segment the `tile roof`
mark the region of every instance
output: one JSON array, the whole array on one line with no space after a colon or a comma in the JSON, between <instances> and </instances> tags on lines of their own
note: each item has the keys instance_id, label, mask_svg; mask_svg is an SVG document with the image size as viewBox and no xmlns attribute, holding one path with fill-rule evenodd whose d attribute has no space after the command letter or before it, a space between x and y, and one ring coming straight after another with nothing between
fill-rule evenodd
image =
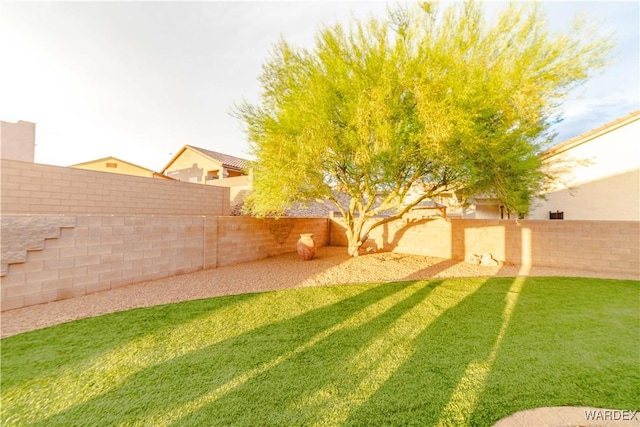
<instances>
[{"instance_id":1,"label":"tile roof","mask_svg":"<svg viewBox=\"0 0 640 427\"><path fill-rule=\"evenodd\" d=\"M224 167L240 170L246 170L249 166L249 160L244 159L221 153L197 147L190 145L186 145L186 146L222 163Z\"/></svg>"},{"instance_id":2,"label":"tile roof","mask_svg":"<svg viewBox=\"0 0 640 427\"><path fill-rule=\"evenodd\" d=\"M283 212L282 217L319 217L326 218L330 216L331 212L340 215L339 211L332 201L316 199L305 203L301 202L297 202ZM338 192L334 194L345 211L349 209L348 208L351 198L348 194ZM244 201L232 206L232 215L237 216L241 216L248 215L242 212ZM394 214L396 210L388 210L379 213L376 218L388 217ZM379 199L373 206L374 208L379 206Z\"/></svg>"}]
</instances>

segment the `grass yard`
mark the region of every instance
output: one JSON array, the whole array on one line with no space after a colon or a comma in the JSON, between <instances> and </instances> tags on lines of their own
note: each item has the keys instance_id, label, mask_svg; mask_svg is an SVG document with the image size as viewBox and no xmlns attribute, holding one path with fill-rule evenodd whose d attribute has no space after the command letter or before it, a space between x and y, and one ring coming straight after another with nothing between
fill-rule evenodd
<instances>
[{"instance_id":1,"label":"grass yard","mask_svg":"<svg viewBox=\"0 0 640 427\"><path fill-rule=\"evenodd\" d=\"M134 310L77 321L2 339L1 371L2 425L82 426L133 425L155 426L214 425L416 425L487 426L517 411L536 407L569 405L640 410L640 284L636 281L565 278L495 278L487 279L456 279L309 288L217 298Z\"/></svg>"}]
</instances>

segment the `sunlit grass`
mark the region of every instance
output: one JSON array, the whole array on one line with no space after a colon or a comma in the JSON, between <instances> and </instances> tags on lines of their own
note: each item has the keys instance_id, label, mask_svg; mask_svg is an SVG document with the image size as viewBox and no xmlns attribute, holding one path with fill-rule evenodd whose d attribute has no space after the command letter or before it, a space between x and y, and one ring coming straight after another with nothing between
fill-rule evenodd
<instances>
[{"instance_id":1,"label":"sunlit grass","mask_svg":"<svg viewBox=\"0 0 640 427\"><path fill-rule=\"evenodd\" d=\"M310 288L210 299L135 310L82 320L2 339L2 425L481 425L488 425L518 410L536 407L572 405L640 410L640 284L633 281L559 278L442 280Z\"/></svg>"}]
</instances>

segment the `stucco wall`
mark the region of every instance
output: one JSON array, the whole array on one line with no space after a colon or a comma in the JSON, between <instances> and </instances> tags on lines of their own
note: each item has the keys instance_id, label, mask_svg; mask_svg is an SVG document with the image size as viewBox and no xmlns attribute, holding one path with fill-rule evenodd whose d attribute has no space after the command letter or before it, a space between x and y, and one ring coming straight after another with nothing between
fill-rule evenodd
<instances>
[{"instance_id":1,"label":"stucco wall","mask_svg":"<svg viewBox=\"0 0 640 427\"><path fill-rule=\"evenodd\" d=\"M153 177L153 171L142 168L135 165L112 158L104 159L71 166L72 168L79 169L96 171L120 174L144 177ZM110 167L106 165L116 165Z\"/></svg>"},{"instance_id":2,"label":"stucco wall","mask_svg":"<svg viewBox=\"0 0 640 427\"><path fill-rule=\"evenodd\" d=\"M221 169L220 165L216 163L199 153L187 148L180 156L176 158L174 162L164 171L166 175L181 181L205 184L208 171L213 170ZM220 174L222 174L222 170L220 170Z\"/></svg>"},{"instance_id":3,"label":"stucco wall","mask_svg":"<svg viewBox=\"0 0 640 427\"><path fill-rule=\"evenodd\" d=\"M536 201L534 206L528 217L532 219L549 219L549 211L564 211L564 220L597 220L640 221L640 121L638 117L633 121L601 135L596 135L591 139L568 150L549 157L547 161L551 171L555 171L559 179L556 185L547 195L547 200Z\"/></svg>"},{"instance_id":4,"label":"stucco wall","mask_svg":"<svg viewBox=\"0 0 640 427\"><path fill-rule=\"evenodd\" d=\"M28 214L77 214L81 213L102 214L131 214L188 215L229 215L229 188L190 184L174 181L131 176L6 160L2 160L0 173L1 181L1 208L3 214L23 213Z\"/></svg>"},{"instance_id":5,"label":"stucco wall","mask_svg":"<svg viewBox=\"0 0 640 427\"><path fill-rule=\"evenodd\" d=\"M517 224L513 220L437 219L408 218L381 226L373 230L366 245L381 250L463 260L471 254L491 253L495 259L515 264L567 268L579 270L623 273L640 280L640 222L630 221L560 221L524 220ZM342 219L332 219L330 245L347 246Z\"/></svg>"},{"instance_id":6,"label":"stucco wall","mask_svg":"<svg viewBox=\"0 0 640 427\"><path fill-rule=\"evenodd\" d=\"M243 175L237 176L221 179L215 180L210 180L206 183L209 185L225 187L242 187L245 189L249 189L251 186L251 177L248 175Z\"/></svg>"},{"instance_id":7,"label":"stucco wall","mask_svg":"<svg viewBox=\"0 0 640 427\"><path fill-rule=\"evenodd\" d=\"M500 206L497 204L489 205L491 204L479 204L475 206L475 210L473 216L470 217L470 219L500 219ZM506 217L506 211L505 213L505 219Z\"/></svg>"},{"instance_id":8,"label":"stucco wall","mask_svg":"<svg viewBox=\"0 0 640 427\"><path fill-rule=\"evenodd\" d=\"M300 233L314 233L317 246L326 246L328 233L328 219L283 218L279 220L265 220L243 217L165 216L143 216L83 215L62 217L53 215L2 215L2 255L24 251L24 261L10 264L0 282L1 293L0 298L1 311L88 294L143 281L244 262L295 251L295 245ZM53 233L55 224L59 227L58 233ZM26 248L22 242L29 242Z\"/></svg>"},{"instance_id":9,"label":"stucco wall","mask_svg":"<svg viewBox=\"0 0 640 427\"><path fill-rule=\"evenodd\" d=\"M234 211L238 211L246 198L251 191L252 187L252 177L249 175L240 176L216 180L211 180L207 181L207 185L219 186L224 187L228 187L230 191L230 208L233 216Z\"/></svg>"}]
</instances>

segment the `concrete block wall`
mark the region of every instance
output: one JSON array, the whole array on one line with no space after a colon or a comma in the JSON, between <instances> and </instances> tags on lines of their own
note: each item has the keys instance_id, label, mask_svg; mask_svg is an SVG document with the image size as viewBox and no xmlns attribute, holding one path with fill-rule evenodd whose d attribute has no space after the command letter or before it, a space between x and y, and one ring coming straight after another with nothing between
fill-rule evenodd
<instances>
[{"instance_id":1,"label":"concrete block wall","mask_svg":"<svg viewBox=\"0 0 640 427\"><path fill-rule=\"evenodd\" d=\"M328 236L329 218L297 218L259 219L248 217L218 217L218 266L230 265L295 251L297 241L302 233L312 233L317 247L327 246L328 242Z\"/></svg>"},{"instance_id":2,"label":"concrete block wall","mask_svg":"<svg viewBox=\"0 0 640 427\"><path fill-rule=\"evenodd\" d=\"M368 240L362 249L368 248L378 251L388 251L446 258L455 258L452 237L453 228L450 221L439 218L426 218L407 216L406 218L388 223L372 230ZM341 218L332 218L330 230L330 246L347 246L348 242L346 237L344 224Z\"/></svg>"},{"instance_id":3,"label":"concrete block wall","mask_svg":"<svg viewBox=\"0 0 640 427\"><path fill-rule=\"evenodd\" d=\"M640 222L634 221L525 221L520 230L514 224L511 228L512 238L508 240L508 245L521 247L523 252L530 251L531 255L530 260L530 265L553 266L559 266L589 271L608 271L626 273L640 280ZM524 252L521 258L526 261L528 257Z\"/></svg>"},{"instance_id":4,"label":"concrete block wall","mask_svg":"<svg viewBox=\"0 0 640 427\"><path fill-rule=\"evenodd\" d=\"M60 238L61 228L66 228L75 227L76 217L55 217L33 216L9 217L2 216L0 219L1 222L0 233L1 240L0 245L0 277L7 275L9 264L26 262L28 251L39 250L44 249L45 239Z\"/></svg>"},{"instance_id":5,"label":"concrete block wall","mask_svg":"<svg viewBox=\"0 0 640 427\"><path fill-rule=\"evenodd\" d=\"M25 262L9 264L7 273L1 280L1 310L5 310L84 295L143 281L196 271L203 268L205 253L203 249L204 241L213 238L208 234L216 230L205 228L206 217L178 216L163 217L141 216L76 216L74 227L61 228L59 238L47 238L39 250L29 250ZM3 247L7 238L17 242L23 229L3 229ZM3 216L3 221L10 220L15 223L34 217ZM55 221L56 217L46 215L42 224ZM31 234L37 231L38 226L32 223Z\"/></svg>"},{"instance_id":6,"label":"concrete block wall","mask_svg":"<svg viewBox=\"0 0 640 427\"><path fill-rule=\"evenodd\" d=\"M524 220L517 224L511 220L438 219L404 218L382 226L373 230L366 245L384 251L391 251L462 260L472 254L491 253L495 259L519 265L531 265L547 267L567 268L578 270L622 273L640 279L640 221L570 221ZM342 219L335 218L331 224L330 244L336 246L347 246Z\"/></svg>"},{"instance_id":7,"label":"concrete block wall","mask_svg":"<svg viewBox=\"0 0 640 427\"><path fill-rule=\"evenodd\" d=\"M53 166L3 159L0 164L1 200L0 209L3 214L74 214L173 215L228 215L230 211L229 188L209 186L187 183Z\"/></svg>"},{"instance_id":8,"label":"concrete block wall","mask_svg":"<svg viewBox=\"0 0 640 427\"><path fill-rule=\"evenodd\" d=\"M72 216L2 215L2 262L9 265L5 275L0 278L0 310L7 310L79 296L140 282L226 265L231 265L294 251L300 233L314 233L317 246L326 246L328 233L328 219L283 218L279 220L238 217L85 215ZM27 253L24 259L5 259L6 255L23 250Z\"/></svg>"}]
</instances>

